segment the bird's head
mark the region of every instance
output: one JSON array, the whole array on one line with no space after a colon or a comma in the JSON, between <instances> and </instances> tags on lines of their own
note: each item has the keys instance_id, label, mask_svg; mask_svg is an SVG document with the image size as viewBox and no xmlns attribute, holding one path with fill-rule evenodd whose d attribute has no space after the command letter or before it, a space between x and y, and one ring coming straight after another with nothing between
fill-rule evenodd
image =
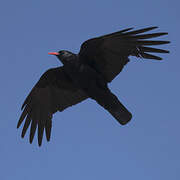
<instances>
[{"instance_id":1,"label":"bird's head","mask_svg":"<svg viewBox=\"0 0 180 180\"><path fill-rule=\"evenodd\" d=\"M61 50L57 52L51 52L47 53L50 55L54 55L57 56L60 61L64 64L66 64L73 60L75 60L73 59L77 56L76 55L68 51L64 50Z\"/></svg>"}]
</instances>

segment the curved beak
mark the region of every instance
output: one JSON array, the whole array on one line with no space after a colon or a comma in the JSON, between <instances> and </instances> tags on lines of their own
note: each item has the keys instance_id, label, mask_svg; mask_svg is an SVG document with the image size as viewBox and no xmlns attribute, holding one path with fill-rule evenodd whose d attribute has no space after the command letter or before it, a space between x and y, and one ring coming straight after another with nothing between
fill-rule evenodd
<instances>
[{"instance_id":1,"label":"curved beak","mask_svg":"<svg viewBox=\"0 0 180 180\"><path fill-rule=\"evenodd\" d=\"M48 52L49 55L59 55L59 53L57 52Z\"/></svg>"}]
</instances>

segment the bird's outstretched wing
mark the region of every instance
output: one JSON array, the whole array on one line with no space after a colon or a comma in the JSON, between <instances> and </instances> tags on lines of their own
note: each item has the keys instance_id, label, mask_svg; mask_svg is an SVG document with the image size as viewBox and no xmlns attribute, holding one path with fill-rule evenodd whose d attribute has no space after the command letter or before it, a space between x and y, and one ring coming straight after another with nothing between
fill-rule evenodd
<instances>
[{"instance_id":1,"label":"bird's outstretched wing","mask_svg":"<svg viewBox=\"0 0 180 180\"><path fill-rule=\"evenodd\" d=\"M107 82L111 82L121 71L125 65L129 62L128 56L132 55L133 56L149 59L161 60L161 57L150 54L148 53L169 53L169 51L150 47L146 47L149 46L165 44L169 43L169 41L147 40L148 39L168 34L168 33L164 32L147 34L140 34L157 28L158 27L147 27L149 28L139 29L141 30L129 31L133 29L133 28L126 29L110 34L87 40L81 46L79 54L79 60L90 65L94 68L99 72L102 73Z\"/></svg>"},{"instance_id":2,"label":"bird's outstretched wing","mask_svg":"<svg viewBox=\"0 0 180 180\"><path fill-rule=\"evenodd\" d=\"M38 140L39 146L41 146L43 135L44 129L45 129L47 141L51 140L50 139L52 123L52 114L58 111L62 111L68 107L76 104L88 98L86 94L82 91L73 86L73 84L69 78L68 78L64 72L63 67L58 68L50 69L43 74L26 99L22 107L23 111L18 123L17 126L18 129L25 118L25 121L21 136L24 137L27 130L31 124L29 141L32 143L35 133L37 126L38 128Z\"/></svg>"}]
</instances>

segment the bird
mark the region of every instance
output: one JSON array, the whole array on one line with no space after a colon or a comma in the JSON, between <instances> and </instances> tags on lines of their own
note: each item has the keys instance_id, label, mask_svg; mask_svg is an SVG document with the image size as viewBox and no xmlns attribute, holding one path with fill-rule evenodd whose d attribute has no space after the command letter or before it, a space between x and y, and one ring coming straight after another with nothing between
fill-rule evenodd
<instances>
[{"instance_id":1,"label":"bird","mask_svg":"<svg viewBox=\"0 0 180 180\"><path fill-rule=\"evenodd\" d=\"M119 31L101 36L89 39L82 43L79 53L76 54L66 50L60 50L56 52L50 52L47 54L56 56L63 65L58 67L49 69L41 76L39 80L32 89L21 107L22 113L17 124L18 129L21 125L23 121L24 123L21 136L23 139L29 127L30 129L29 142L32 143L37 128L38 145L41 146L44 132L45 132L47 141L50 141L52 125L52 115L58 111L62 112L67 108L77 104L89 98L90 98L97 102L100 106L106 110L122 125L127 124L132 118L132 114L109 89L108 85L122 70L126 64L130 61L129 56L135 56L138 58L158 60L162 60L162 58L150 53L169 53L169 51L152 47L152 46L166 44L170 43L170 41L154 40L149 40L149 39L169 34L166 32L162 32L150 33L148 32L157 28L157 26L154 26L136 30L132 28L123 29Z\"/></svg>"}]
</instances>

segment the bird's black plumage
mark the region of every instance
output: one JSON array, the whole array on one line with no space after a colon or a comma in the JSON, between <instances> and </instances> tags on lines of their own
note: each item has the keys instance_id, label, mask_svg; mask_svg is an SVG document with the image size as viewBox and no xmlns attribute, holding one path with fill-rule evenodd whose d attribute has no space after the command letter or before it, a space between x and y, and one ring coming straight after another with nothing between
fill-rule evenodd
<instances>
[{"instance_id":1,"label":"bird's black plumage","mask_svg":"<svg viewBox=\"0 0 180 180\"><path fill-rule=\"evenodd\" d=\"M50 139L52 123L52 116L55 112L63 110L88 98L92 98L112 115L119 123L123 125L127 123L131 120L132 116L131 114L111 91L108 87L108 83L112 81L122 70L125 65L129 62L129 55L142 58L160 60L163 58L149 53L167 53L170 51L154 48L149 46L165 44L169 43L169 41L147 40L148 39L168 34L167 33L163 33L141 34L154 29L158 27L150 27L148 28L132 31L133 28L129 28L110 34L87 40L81 46L79 54L74 54L68 51L60 51L57 53L49 53L56 55L63 64L62 67L50 69L43 74L26 99L22 107L23 111L18 123L17 127L19 127L25 118L24 126L22 132L22 137L24 137L29 125L30 127L30 143L32 143L36 129L38 127L38 140L39 146L41 145L43 136L44 128L48 142Z\"/></svg>"}]
</instances>

